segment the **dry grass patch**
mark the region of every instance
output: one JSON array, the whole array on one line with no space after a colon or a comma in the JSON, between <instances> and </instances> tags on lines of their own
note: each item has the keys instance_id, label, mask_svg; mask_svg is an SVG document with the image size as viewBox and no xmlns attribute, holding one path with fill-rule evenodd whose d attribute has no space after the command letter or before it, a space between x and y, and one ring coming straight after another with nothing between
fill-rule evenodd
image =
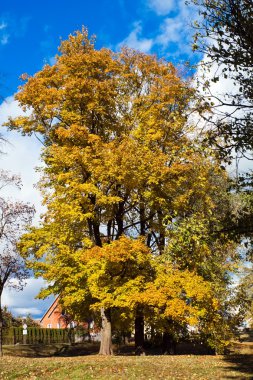
<instances>
[{"instance_id":1,"label":"dry grass patch","mask_svg":"<svg viewBox=\"0 0 253 380\"><path fill-rule=\"evenodd\" d=\"M157 356L135 357L120 356L110 357L103 357L96 355L90 356L66 357L57 358L53 357L49 358L26 358L6 356L0 359L0 380L10 380L14 379L21 380L67 379L76 380L102 379L106 380L111 379L124 379L131 380L138 379L142 380L157 379L179 379L183 380L196 379L252 379L253 374L249 368L241 366L238 360L233 360L227 361L223 356Z\"/></svg>"}]
</instances>

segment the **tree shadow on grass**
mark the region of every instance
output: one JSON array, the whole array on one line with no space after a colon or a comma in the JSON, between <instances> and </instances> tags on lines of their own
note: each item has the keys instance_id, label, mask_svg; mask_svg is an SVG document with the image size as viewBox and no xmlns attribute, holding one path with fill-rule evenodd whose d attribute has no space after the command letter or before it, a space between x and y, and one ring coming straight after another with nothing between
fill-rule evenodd
<instances>
[{"instance_id":1,"label":"tree shadow on grass","mask_svg":"<svg viewBox=\"0 0 253 380\"><path fill-rule=\"evenodd\" d=\"M4 346L4 355L17 356L35 358L51 357L64 356L62 357L75 356L90 355L97 354L99 349L99 343L87 343L85 344L76 344L72 345L68 344L59 344L43 345L39 344L27 345Z\"/></svg>"},{"instance_id":2,"label":"tree shadow on grass","mask_svg":"<svg viewBox=\"0 0 253 380\"><path fill-rule=\"evenodd\" d=\"M231 354L226 356L225 355L224 359L227 365L228 365L226 369L230 371L238 372L238 376L229 376L225 378L230 379L253 379L253 355L251 354Z\"/></svg>"}]
</instances>

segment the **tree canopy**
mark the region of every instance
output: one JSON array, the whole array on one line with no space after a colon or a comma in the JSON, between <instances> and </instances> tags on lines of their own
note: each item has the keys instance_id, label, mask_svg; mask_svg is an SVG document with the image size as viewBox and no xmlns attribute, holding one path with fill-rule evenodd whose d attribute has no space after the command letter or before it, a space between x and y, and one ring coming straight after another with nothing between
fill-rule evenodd
<instances>
[{"instance_id":1,"label":"tree canopy","mask_svg":"<svg viewBox=\"0 0 253 380\"><path fill-rule=\"evenodd\" d=\"M116 310L135 323L136 347L141 346L144 338L143 321L153 314L153 320L160 320L160 326L168 332L171 319L182 325L194 323L200 328L204 319L210 319L215 326L215 311L219 306L218 292L213 290L211 284L218 282L228 283L227 275L232 266L222 266L218 274L203 269L208 259L208 269L235 259L234 248L226 249L230 244L229 237L224 233L221 238L219 228L214 228L210 216L214 212L221 224L229 209L229 200L225 195L228 184L226 175L215 158L198 143L196 128L188 122L188 116L195 93L190 83L181 79L173 65L156 57L125 48L117 54L107 49L95 50L93 39L89 39L87 31L83 29L62 42L54 66L47 65L32 77L24 76L25 83L16 97L22 107L31 111L30 115L8 120L8 128L27 134L36 133L44 145L42 156L44 164L40 186L47 209L39 227L33 228L22 239L19 248L37 275L42 275L51 285L40 294L59 293L63 302L76 316L101 309L102 327L101 354L111 354L111 313ZM215 238L203 244L203 234L195 234L196 246L200 244L201 250L194 250L192 262L190 249L184 268L181 264L185 248L178 255L169 248L171 226L201 212L208 220ZM209 298L208 307L203 305ZM204 230L204 222L199 228ZM223 246L223 256L219 258ZM198 284L192 289L192 283Z\"/></svg>"}]
</instances>

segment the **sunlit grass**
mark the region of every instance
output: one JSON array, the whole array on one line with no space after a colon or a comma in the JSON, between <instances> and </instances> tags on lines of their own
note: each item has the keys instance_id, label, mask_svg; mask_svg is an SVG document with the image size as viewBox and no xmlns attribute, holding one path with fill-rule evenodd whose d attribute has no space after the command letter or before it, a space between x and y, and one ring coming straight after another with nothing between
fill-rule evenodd
<instances>
[{"instance_id":1,"label":"sunlit grass","mask_svg":"<svg viewBox=\"0 0 253 380\"><path fill-rule=\"evenodd\" d=\"M131 380L138 379L142 380L157 379L218 379L249 379L253 377L248 368L241 368L238 362L229 361L221 356L200 356L194 355L133 357L126 356L103 357L96 355L91 356L36 358L29 358L5 356L0 360L0 379L6 380L17 379L21 380L28 379L34 380L55 379L85 380L94 379L126 379Z\"/></svg>"}]
</instances>

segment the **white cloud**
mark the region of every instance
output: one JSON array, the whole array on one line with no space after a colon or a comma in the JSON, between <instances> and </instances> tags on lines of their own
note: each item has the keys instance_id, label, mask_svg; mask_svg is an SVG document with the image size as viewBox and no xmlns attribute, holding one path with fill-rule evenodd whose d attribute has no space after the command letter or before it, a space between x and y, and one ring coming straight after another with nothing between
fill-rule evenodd
<instances>
[{"instance_id":1,"label":"white cloud","mask_svg":"<svg viewBox=\"0 0 253 380\"><path fill-rule=\"evenodd\" d=\"M8 117L16 117L25 114L19 106L17 101L15 99L14 101L14 96L9 96L11 97L7 97L0 106L0 123L1 125L8 120Z\"/></svg>"},{"instance_id":2,"label":"white cloud","mask_svg":"<svg viewBox=\"0 0 253 380\"><path fill-rule=\"evenodd\" d=\"M233 96L239 92L239 85L235 83L230 77L226 78L222 75L223 65L218 65L217 63L213 63L206 71L205 68L208 62L206 55L199 64L197 72L195 85L197 85L199 89L208 99L211 95L211 99L215 107L215 116L217 120L223 120L231 114L235 117L240 117L243 115L243 111L233 106L221 104L224 102L230 104ZM238 154L238 172L243 173L250 171L248 170L253 170L252 152L246 152L244 157L240 157ZM236 172L236 160L235 158L227 168L228 172L231 176L235 176ZM205 122L198 116L195 121L197 121L199 125L203 130L211 128L213 126ZM209 80L210 82L207 91L202 88L204 82ZM210 80L215 77L219 79L215 82ZM236 153L234 152L232 157L236 158ZM201 84L197 84L197 78Z\"/></svg>"},{"instance_id":3,"label":"white cloud","mask_svg":"<svg viewBox=\"0 0 253 380\"><path fill-rule=\"evenodd\" d=\"M170 13L171 11L175 10L176 6L176 1L174 0L149 0L148 2L148 6L158 15L166 15Z\"/></svg>"},{"instance_id":4,"label":"white cloud","mask_svg":"<svg viewBox=\"0 0 253 380\"><path fill-rule=\"evenodd\" d=\"M166 46L171 42L180 42L182 39L182 34L184 33L185 29L185 25L184 21L181 17L181 15L176 16L178 17L172 18L166 18L162 24L161 27L161 32L156 39L156 42L161 45Z\"/></svg>"},{"instance_id":5,"label":"white cloud","mask_svg":"<svg viewBox=\"0 0 253 380\"><path fill-rule=\"evenodd\" d=\"M170 49L172 44L174 44L173 55L188 54L188 55L192 53L191 45L192 43L192 36L194 32L191 24L197 17L196 9L192 6L186 5L184 0L181 0L176 2L173 10L176 14L172 17L166 17L160 25L160 29L155 40L155 44L161 45L165 51L167 49L170 56Z\"/></svg>"},{"instance_id":6,"label":"white cloud","mask_svg":"<svg viewBox=\"0 0 253 380\"><path fill-rule=\"evenodd\" d=\"M9 196L17 198L25 202L28 202L34 204L37 212L35 220L39 220L39 214L43 212L43 209L41 205L41 197L38 191L34 186L39 181L39 175L35 170L35 168L41 165L40 160L40 154L41 144L34 136L28 137L24 137L16 132L7 132L4 128L2 133L4 138L7 139L7 143L1 143L1 151L5 153L0 155L0 165L1 169L7 170L13 173L21 176L23 185L21 190L8 189ZM14 100L14 97L8 97L0 106L0 125L7 121L9 116L14 117L25 114L18 105L18 102Z\"/></svg>"},{"instance_id":7,"label":"white cloud","mask_svg":"<svg viewBox=\"0 0 253 380\"><path fill-rule=\"evenodd\" d=\"M233 113L233 116L238 116L238 117L242 115L242 111L238 109L234 106L227 105L223 103L231 104L232 99L234 95L238 94L239 90L239 85L235 83L230 77L226 78L221 74L224 68L224 65L219 65L215 62L211 64L205 55L201 62L199 63L198 68L196 75L198 79L197 85L202 94L208 98L210 97L213 103L216 108L215 112L217 118L223 118ZM209 84L207 89L204 89L203 86L207 80ZM218 79L215 82L211 80L215 77Z\"/></svg>"},{"instance_id":8,"label":"white cloud","mask_svg":"<svg viewBox=\"0 0 253 380\"><path fill-rule=\"evenodd\" d=\"M49 63L52 67L56 62L56 58L57 57L53 56L49 58Z\"/></svg>"},{"instance_id":9,"label":"white cloud","mask_svg":"<svg viewBox=\"0 0 253 380\"><path fill-rule=\"evenodd\" d=\"M140 21L134 22L133 29L131 32L118 46L119 47L125 45L145 53L150 53L152 49L157 48L166 56L192 55L192 36L194 33L191 23L198 17L195 6L185 5L185 0L146 0L146 6L151 9L159 16L163 16L160 20L158 27L152 31L152 38L148 38L143 35L142 25Z\"/></svg>"},{"instance_id":10,"label":"white cloud","mask_svg":"<svg viewBox=\"0 0 253 380\"><path fill-rule=\"evenodd\" d=\"M13 15L14 14L7 13L3 13L5 14L0 14L0 45L4 46L12 41L16 38L23 38L25 35L27 30L28 24L31 18L28 16L18 17L18 18Z\"/></svg>"},{"instance_id":11,"label":"white cloud","mask_svg":"<svg viewBox=\"0 0 253 380\"><path fill-rule=\"evenodd\" d=\"M43 310L38 308L32 307L28 308L24 308L20 307L21 308L14 308L13 311L16 314L14 315L25 317L28 315L32 315L36 317L37 316L41 317Z\"/></svg>"},{"instance_id":12,"label":"white cloud","mask_svg":"<svg viewBox=\"0 0 253 380\"><path fill-rule=\"evenodd\" d=\"M219 79L215 82L210 82L211 88L210 86L211 93L215 94L219 97L224 100L226 99L226 94L232 95L238 93L239 86L234 84L234 82L228 77L227 79L223 77L222 72L225 67L224 65L219 65L215 62L210 65L210 61L205 54L198 66L198 70L197 75L199 78L203 77L203 80L210 80L214 77L216 77ZM205 69L208 68L208 70Z\"/></svg>"},{"instance_id":13,"label":"white cloud","mask_svg":"<svg viewBox=\"0 0 253 380\"><path fill-rule=\"evenodd\" d=\"M1 45L6 45L9 41L9 35L7 34L5 34L1 36L1 40L0 41Z\"/></svg>"},{"instance_id":14,"label":"white cloud","mask_svg":"<svg viewBox=\"0 0 253 380\"><path fill-rule=\"evenodd\" d=\"M7 27L7 23L3 21L0 23L0 30L2 30L6 28Z\"/></svg>"},{"instance_id":15,"label":"white cloud","mask_svg":"<svg viewBox=\"0 0 253 380\"><path fill-rule=\"evenodd\" d=\"M40 317L43 315L52 302L52 300L55 298L52 296L44 300L35 299L41 288L45 286L44 280L40 278L39 279L31 278L26 281L26 285L23 291L18 292L13 289L9 288L4 288L2 299L2 305L8 307L8 309L16 315L25 316L29 314Z\"/></svg>"},{"instance_id":16,"label":"white cloud","mask_svg":"<svg viewBox=\"0 0 253 380\"><path fill-rule=\"evenodd\" d=\"M6 45L9 41L9 37L10 37L9 33L6 32L6 30L8 26L8 25L6 21L1 21L0 24L0 45Z\"/></svg>"},{"instance_id":17,"label":"white cloud","mask_svg":"<svg viewBox=\"0 0 253 380\"><path fill-rule=\"evenodd\" d=\"M24 137L16 132L7 132L4 128L2 132L4 138L9 141L1 145L1 150L5 153L0 155L0 168L21 176L23 185L20 191L12 187L5 190L8 197L17 199L34 204L37 211L35 222L39 221L39 214L43 212L40 195L34 184L38 182L39 174L33 169L41 164L39 160L41 145L35 137ZM51 301L33 300L38 293L40 288L44 283L42 279L29 278L27 282L27 286L20 292L6 288L3 295L3 305L7 305L16 315L30 313L33 315L42 315L46 308ZM0 125L7 121L9 116L14 117L25 114L18 105L18 102L14 100L14 97L8 97L0 106Z\"/></svg>"},{"instance_id":18,"label":"white cloud","mask_svg":"<svg viewBox=\"0 0 253 380\"><path fill-rule=\"evenodd\" d=\"M119 44L118 43L118 48L122 47L123 46L127 46L142 52L146 53L150 52L154 42L153 39L143 38L141 37L142 31L142 27L140 22L136 22L134 25L134 28L130 34Z\"/></svg>"}]
</instances>

